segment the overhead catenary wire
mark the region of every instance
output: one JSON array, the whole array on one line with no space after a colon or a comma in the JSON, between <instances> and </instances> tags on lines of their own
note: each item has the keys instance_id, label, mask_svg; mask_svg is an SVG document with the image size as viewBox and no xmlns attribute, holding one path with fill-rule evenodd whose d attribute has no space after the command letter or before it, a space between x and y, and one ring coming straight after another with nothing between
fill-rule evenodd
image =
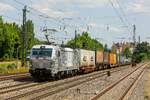
<instances>
[{"instance_id":1,"label":"overhead catenary wire","mask_svg":"<svg viewBox=\"0 0 150 100\"><path fill-rule=\"evenodd\" d=\"M54 18L49 16L49 15L46 14L36 9L29 6L28 5L28 9L29 9L31 10L27 12L30 13L34 15L37 14L38 17L40 18L51 19L57 21L54 23L60 26L61 24L61 26L64 25L60 23L60 20L58 23L57 19ZM16 0L14 0L15 2L23 6L25 6L25 4L23 4L23 3ZM36 12L40 13L40 14L34 13ZM34 11L34 12L33 13L33 11ZM40 28L41 28L41 27L40 26Z\"/></svg>"},{"instance_id":2,"label":"overhead catenary wire","mask_svg":"<svg viewBox=\"0 0 150 100\"><path fill-rule=\"evenodd\" d=\"M124 17L125 20L128 25L128 27L127 27L130 34L131 30L129 26L133 26L132 25L128 19L125 12L124 11L124 10L119 0L116 0L117 3L120 9L120 13L121 12L123 17Z\"/></svg>"},{"instance_id":3,"label":"overhead catenary wire","mask_svg":"<svg viewBox=\"0 0 150 100\"><path fill-rule=\"evenodd\" d=\"M61 26L61 27L70 27L71 28L77 29L77 27L79 27L79 25L72 25L70 23L68 24L68 23L63 22L64 21L64 19L67 19L68 20L69 19L73 20L73 18L59 18L57 17L57 18L52 17L32 7L28 6L29 9L33 10L27 13L32 13L34 15L37 14L37 16L42 18L50 20L49 19L55 20L53 21L56 25ZM81 18L81 17L77 17L76 19L83 20L85 21L85 19L87 19L87 18L84 18L83 17ZM15 2L19 3L19 4L24 6L25 4L24 4L16 0L14 0ZM37 12L42 14L38 14L34 12ZM108 17L112 17L112 16L108 16ZM103 18L106 18L106 16L104 17ZM87 24L86 27L87 27ZM33 12L33 11L35 11ZM114 16L113 16L114 17ZM102 18L102 17L101 17ZM94 18L95 19L95 18ZM98 18L97 18L98 19ZM55 22L54 22L55 21ZM82 26L83 26L83 25Z\"/></svg>"},{"instance_id":4,"label":"overhead catenary wire","mask_svg":"<svg viewBox=\"0 0 150 100\"><path fill-rule=\"evenodd\" d=\"M22 22L22 20L15 18L4 15L0 15L6 17L13 20L14 22L17 21L18 23ZM39 25L34 25L40 27L41 29L41 25L37 24ZM23 9L19 10L21 9L17 9L17 7L14 7L18 10L21 11ZM23 5L25 4L21 3L19 4ZM42 34L41 36L39 36L41 39ZM41 17L40 14L39 16ZM16 1L18 0L14 0ZM29 11L28 13L30 13ZM32 14L33 14L33 13L32 12ZM34 12L34 14L35 14L35 13ZM22 14L21 15L22 17ZM41 13L41 15L42 15L42 14Z\"/></svg>"},{"instance_id":5,"label":"overhead catenary wire","mask_svg":"<svg viewBox=\"0 0 150 100\"><path fill-rule=\"evenodd\" d=\"M124 13L123 7L122 7L120 2L118 1L120 0L116 0L117 3L123 16L125 20L128 24L128 25L132 25L131 24L127 18L125 11Z\"/></svg>"},{"instance_id":6,"label":"overhead catenary wire","mask_svg":"<svg viewBox=\"0 0 150 100\"><path fill-rule=\"evenodd\" d=\"M44 15L46 16L41 16L39 15L41 17L46 18L50 19L48 18L55 20L55 21L59 20L53 17L51 17L44 13L30 6L27 7L29 8ZM17 0L14 0L15 2L21 5L25 5L25 4ZM124 23L126 22L124 22L122 17L120 17L121 21ZM61 25L64 25L64 23L61 22L63 21L57 23L57 24L63 23ZM109 0L113 6L114 6L112 2L113 1ZM65 26L67 26L66 23L65 24ZM118 15L120 16L119 13ZM116 7L112 7L114 8ZM105 16L104 18L106 18ZM67 25L69 26L71 25ZM32 2L31 1L31 3L32 3ZM122 9L122 8L121 7L121 9ZM35 14L35 13L34 12L34 14Z\"/></svg>"},{"instance_id":7,"label":"overhead catenary wire","mask_svg":"<svg viewBox=\"0 0 150 100\"><path fill-rule=\"evenodd\" d=\"M76 26L74 25L67 24L59 20L57 20L57 19L49 16L50 16L40 11L35 9L36 9L28 6L29 9L30 9L30 12L27 13L32 13L34 15L37 14L38 17L40 18L43 18L47 20L49 20L52 19L55 24L58 25L58 27L65 27L66 28L67 27L76 29ZM17 1L17 2L21 5L23 5L24 6L24 4L20 2L18 2L17 0L14 0ZM37 12L41 14L38 14L34 12ZM64 31L65 32L65 30L60 30L60 31ZM49 21L46 21L49 22ZM34 14L33 13L34 13ZM35 16L34 17L35 17ZM51 21L52 22L52 21ZM40 27L41 28L41 27ZM44 28L44 27L43 28Z\"/></svg>"},{"instance_id":8,"label":"overhead catenary wire","mask_svg":"<svg viewBox=\"0 0 150 100\"><path fill-rule=\"evenodd\" d=\"M72 25L70 25L63 22L57 18L52 17L36 9L32 7L28 6L29 9L39 13L41 13L41 15L37 15L44 18L51 19L57 22L57 25L64 25L65 23L65 26L70 27L75 27ZM15 2L21 5L25 6L26 5L21 2L16 0L14 0ZM30 13L32 12L27 12Z\"/></svg>"},{"instance_id":9,"label":"overhead catenary wire","mask_svg":"<svg viewBox=\"0 0 150 100\"><path fill-rule=\"evenodd\" d=\"M115 12L119 18L120 20L124 25L125 26L127 26L128 28L128 26L124 20L124 19L120 14L114 5L115 4L111 1L113 0L108 0L110 3ZM127 28L129 32L131 31Z\"/></svg>"},{"instance_id":10,"label":"overhead catenary wire","mask_svg":"<svg viewBox=\"0 0 150 100\"><path fill-rule=\"evenodd\" d=\"M38 17L42 19L46 19L48 23L51 21L55 23L59 28L61 25L61 28L66 27L75 28L75 29L79 27L78 25L75 25L71 23L67 24L69 23L64 20L61 19L63 18L55 17L50 17L52 16L45 14L47 13L40 12L42 11L35 8L34 8L31 6L33 5L29 6L28 7L30 11L30 12L27 13L31 14L32 19L35 19L33 18ZM70 17L73 22L75 18L76 19L86 21L91 19L87 17L82 18L84 17L77 17L79 18L75 17L77 18ZM125 26L127 26L125 21L123 17L119 14L118 15L117 13L117 18L119 15L119 18L124 25ZM19 4L24 6L25 4L21 2L18 0L13 0ZM97 19L106 18L106 15L105 17L100 17L98 18L97 16ZM38 27L38 24L40 28L41 26L41 25L37 23L36 23ZM111 18L112 16L108 16L107 18ZM117 10L114 5L113 3L114 8ZM113 16L114 17L112 18L116 17L116 16ZM95 18L96 17L92 18L95 19ZM119 13L118 10L117 12ZM32 17L33 16L35 17Z\"/></svg>"},{"instance_id":11,"label":"overhead catenary wire","mask_svg":"<svg viewBox=\"0 0 150 100\"><path fill-rule=\"evenodd\" d=\"M35 13L33 11L37 12L42 14L38 14L38 16L46 19L51 19L55 21L54 23L59 26L62 26L74 28L76 29L78 27L75 25L70 25L70 22L69 24L65 23L60 19L52 17L36 9L32 7L28 6L28 8L32 10L32 11L28 12L33 14L34 13L34 15L38 13ZM25 6L23 5L26 5L21 2L17 0L14 0L15 2L19 4ZM124 21L122 17L119 17L124 24L126 26ZM78 16L78 19L81 19L81 17L79 18ZM120 16L119 13L118 15ZM112 3L112 5L113 5L113 4ZM114 6L114 8L115 8L115 7Z\"/></svg>"}]
</instances>

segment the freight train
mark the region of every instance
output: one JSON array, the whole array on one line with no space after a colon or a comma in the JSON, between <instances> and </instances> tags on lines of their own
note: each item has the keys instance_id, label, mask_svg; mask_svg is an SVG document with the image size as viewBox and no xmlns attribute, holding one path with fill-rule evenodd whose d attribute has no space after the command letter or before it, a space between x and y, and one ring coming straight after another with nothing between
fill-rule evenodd
<instances>
[{"instance_id":1,"label":"freight train","mask_svg":"<svg viewBox=\"0 0 150 100\"><path fill-rule=\"evenodd\" d=\"M100 51L95 51L79 49L75 49L67 48L56 45L35 45L31 50L30 57L31 65L29 71L32 77L33 77L36 79L44 78L48 79L51 78L55 78L59 79L62 77L70 75L74 75L80 73L85 73L92 72L97 70L109 68L118 66L130 63L131 60L129 59L124 59L121 55L112 53Z\"/></svg>"}]
</instances>

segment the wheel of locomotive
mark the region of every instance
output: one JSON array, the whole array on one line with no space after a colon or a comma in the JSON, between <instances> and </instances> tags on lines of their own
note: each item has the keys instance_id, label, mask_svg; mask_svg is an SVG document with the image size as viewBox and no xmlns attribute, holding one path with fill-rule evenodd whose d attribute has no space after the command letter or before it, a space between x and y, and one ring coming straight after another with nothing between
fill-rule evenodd
<instances>
[{"instance_id":1,"label":"wheel of locomotive","mask_svg":"<svg viewBox=\"0 0 150 100\"><path fill-rule=\"evenodd\" d=\"M72 70L71 75L72 76L76 75L75 74L75 70Z\"/></svg>"},{"instance_id":2,"label":"wheel of locomotive","mask_svg":"<svg viewBox=\"0 0 150 100\"><path fill-rule=\"evenodd\" d=\"M69 73L69 77L72 77L72 70L70 70Z\"/></svg>"},{"instance_id":3,"label":"wheel of locomotive","mask_svg":"<svg viewBox=\"0 0 150 100\"><path fill-rule=\"evenodd\" d=\"M58 76L59 81L61 78L61 72L59 72L57 78Z\"/></svg>"},{"instance_id":4,"label":"wheel of locomotive","mask_svg":"<svg viewBox=\"0 0 150 100\"><path fill-rule=\"evenodd\" d=\"M71 76L69 71L67 71L67 77L66 75L67 78Z\"/></svg>"},{"instance_id":5,"label":"wheel of locomotive","mask_svg":"<svg viewBox=\"0 0 150 100\"><path fill-rule=\"evenodd\" d=\"M102 64L100 66L100 70L103 70L104 68Z\"/></svg>"},{"instance_id":6,"label":"wheel of locomotive","mask_svg":"<svg viewBox=\"0 0 150 100\"><path fill-rule=\"evenodd\" d=\"M35 82L36 81L39 80L37 79L39 78L34 75L32 75L32 76Z\"/></svg>"},{"instance_id":7,"label":"wheel of locomotive","mask_svg":"<svg viewBox=\"0 0 150 100\"><path fill-rule=\"evenodd\" d=\"M71 69L70 73L70 77L74 76L73 75L73 71Z\"/></svg>"},{"instance_id":8,"label":"wheel of locomotive","mask_svg":"<svg viewBox=\"0 0 150 100\"><path fill-rule=\"evenodd\" d=\"M75 77L78 73L78 71L76 70L74 70L74 75Z\"/></svg>"},{"instance_id":9,"label":"wheel of locomotive","mask_svg":"<svg viewBox=\"0 0 150 100\"><path fill-rule=\"evenodd\" d=\"M67 76L67 72L65 70L64 72L64 78L68 77Z\"/></svg>"},{"instance_id":10,"label":"wheel of locomotive","mask_svg":"<svg viewBox=\"0 0 150 100\"><path fill-rule=\"evenodd\" d=\"M80 74L79 73L79 70L76 70L76 75Z\"/></svg>"},{"instance_id":11,"label":"wheel of locomotive","mask_svg":"<svg viewBox=\"0 0 150 100\"><path fill-rule=\"evenodd\" d=\"M55 80L60 80L61 78L61 73L59 71L55 76Z\"/></svg>"},{"instance_id":12,"label":"wheel of locomotive","mask_svg":"<svg viewBox=\"0 0 150 100\"><path fill-rule=\"evenodd\" d=\"M74 76L78 75L77 74L77 70L74 70Z\"/></svg>"},{"instance_id":13,"label":"wheel of locomotive","mask_svg":"<svg viewBox=\"0 0 150 100\"><path fill-rule=\"evenodd\" d=\"M34 81L38 81L39 79L39 78L36 74L32 73L31 74L32 78L33 76Z\"/></svg>"},{"instance_id":14,"label":"wheel of locomotive","mask_svg":"<svg viewBox=\"0 0 150 100\"><path fill-rule=\"evenodd\" d=\"M103 65L103 69L106 69L106 65Z\"/></svg>"},{"instance_id":15,"label":"wheel of locomotive","mask_svg":"<svg viewBox=\"0 0 150 100\"><path fill-rule=\"evenodd\" d=\"M68 71L68 77L71 77L72 75L72 71L70 71L72 70Z\"/></svg>"},{"instance_id":16,"label":"wheel of locomotive","mask_svg":"<svg viewBox=\"0 0 150 100\"><path fill-rule=\"evenodd\" d=\"M51 79L51 76L50 75L46 75L45 78L47 80Z\"/></svg>"}]
</instances>

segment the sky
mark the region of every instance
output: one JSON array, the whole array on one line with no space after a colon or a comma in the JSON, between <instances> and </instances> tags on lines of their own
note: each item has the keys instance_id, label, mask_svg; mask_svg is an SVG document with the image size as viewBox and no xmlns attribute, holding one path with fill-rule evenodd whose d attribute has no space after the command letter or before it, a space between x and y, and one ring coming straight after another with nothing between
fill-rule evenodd
<instances>
[{"instance_id":1,"label":"sky","mask_svg":"<svg viewBox=\"0 0 150 100\"><path fill-rule=\"evenodd\" d=\"M45 39L44 34L49 34L50 39L51 41L55 41L56 43L60 43L63 41L67 41L75 37L75 29L80 35L83 31L87 31L91 34L89 34L92 38L96 38L99 41L104 44L108 44L110 48L113 42L130 42L132 41L133 33L133 26L135 23L136 27L136 37L137 41L139 35L141 37L141 41L146 41L150 42L150 6L150 0L0 0L0 16L2 16L5 22L15 22L19 24L20 26L22 23L22 10L26 4L27 6L27 17L28 21L29 19L33 21L35 29L35 33L36 37L42 40L44 40ZM55 29L58 31L56 32L52 32L44 33L42 30L46 27L49 29Z\"/></svg>"}]
</instances>

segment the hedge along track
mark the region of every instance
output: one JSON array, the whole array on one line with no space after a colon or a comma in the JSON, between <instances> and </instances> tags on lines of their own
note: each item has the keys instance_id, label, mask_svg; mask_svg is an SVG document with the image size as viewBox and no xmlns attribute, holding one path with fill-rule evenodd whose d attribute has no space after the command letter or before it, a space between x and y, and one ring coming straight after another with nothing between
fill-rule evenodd
<instances>
[{"instance_id":1,"label":"hedge along track","mask_svg":"<svg viewBox=\"0 0 150 100\"><path fill-rule=\"evenodd\" d=\"M140 75L141 77L142 72L143 74L144 68L150 63L145 63L147 64L144 64L141 66L137 68L133 71L124 77L120 79L118 79L120 80L110 85L104 89L97 95L90 100L97 100L102 96L112 89L124 80L135 72L139 70L137 69L139 69L143 66L145 66L142 70L138 75L134 81L131 85L131 87L130 85L128 89L127 87L127 89L119 99L119 100L123 100L126 95L130 89L134 84L137 78L138 79Z\"/></svg>"},{"instance_id":2,"label":"hedge along track","mask_svg":"<svg viewBox=\"0 0 150 100\"><path fill-rule=\"evenodd\" d=\"M8 80L21 78L25 77L29 77L29 73L18 73L16 74L12 74L8 75L10 74L4 75L0 75L0 81L3 81Z\"/></svg>"},{"instance_id":3,"label":"hedge along track","mask_svg":"<svg viewBox=\"0 0 150 100\"><path fill-rule=\"evenodd\" d=\"M104 72L97 73L90 75L89 75L82 77L78 78L63 82L54 84L55 85L50 85L43 88L37 89L26 93L11 97L5 100L14 100L29 96L35 94L45 91L50 90L50 92L48 91L49 92L42 95L36 96L38 97L33 98L33 100L40 99L44 98L57 93L62 91L76 86L86 82L91 81L97 78L101 77L108 74L105 73L109 70L106 71L102 71ZM111 71L111 73L117 72L126 68L127 67L123 68L125 67L122 68L114 71ZM65 86L57 89L54 88L58 88L57 87L65 85L66 83L67 85L68 86ZM55 90L52 91L52 89L56 89ZM71 84L69 85L67 84ZM91 78L88 78L89 77ZM85 79L86 78L88 79Z\"/></svg>"}]
</instances>

